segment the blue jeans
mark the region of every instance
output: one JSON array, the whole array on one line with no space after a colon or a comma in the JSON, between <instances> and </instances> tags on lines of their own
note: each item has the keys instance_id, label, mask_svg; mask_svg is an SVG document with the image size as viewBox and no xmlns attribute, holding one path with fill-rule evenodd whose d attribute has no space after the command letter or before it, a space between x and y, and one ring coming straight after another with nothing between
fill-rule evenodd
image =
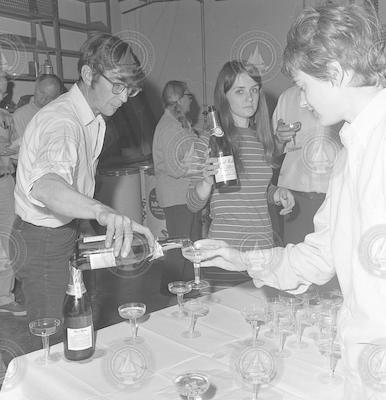
<instances>
[{"instance_id":1,"label":"blue jeans","mask_svg":"<svg viewBox=\"0 0 386 400\"><path fill-rule=\"evenodd\" d=\"M67 225L57 228L50 228L38 226L23 221L20 217L16 216L9 244L10 257L13 262L13 267L16 277L21 280L29 321L39 318L49 317L62 318L62 308L65 292L69 277L69 261L74 249L77 236L78 221L74 220Z\"/></svg>"}]
</instances>

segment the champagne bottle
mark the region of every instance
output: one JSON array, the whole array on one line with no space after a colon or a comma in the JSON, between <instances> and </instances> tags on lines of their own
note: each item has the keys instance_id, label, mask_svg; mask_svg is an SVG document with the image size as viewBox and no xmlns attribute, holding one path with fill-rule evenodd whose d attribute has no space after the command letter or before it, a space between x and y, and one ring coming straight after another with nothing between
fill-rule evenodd
<instances>
[{"instance_id":1,"label":"champagne bottle","mask_svg":"<svg viewBox=\"0 0 386 400\"><path fill-rule=\"evenodd\" d=\"M84 284L81 271L73 267L77 262L74 255L70 263L70 278L65 297L63 306L64 354L68 360L77 361L83 360L92 356L95 350L95 336L92 317L92 313L90 301Z\"/></svg>"},{"instance_id":2,"label":"champagne bottle","mask_svg":"<svg viewBox=\"0 0 386 400\"><path fill-rule=\"evenodd\" d=\"M104 235L83 237L77 240L77 255L75 267L81 270L108 268L120 266L131 265L143 262L150 262L163 256L166 251L177 248L181 248L184 240L189 240L185 238L176 238L158 239L155 243L154 249L150 249L147 239L142 235L133 231L133 238L130 251L127 257L117 256L116 258L114 255L113 247L105 248L105 242L106 236Z\"/></svg>"},{"instance_id":3,"label":"champagne bottle","mask_svg":"<svg viewBox=\"0 0 386 400\"><path fill-rule=\"evenodd\" d=\"M215 106L208 106L208 121L210 137L209 146L209 156L218 159L218 170L214 177L216 188L237 185L238 179L231 146L220 124Z\"/></svg>"}]
</instances>

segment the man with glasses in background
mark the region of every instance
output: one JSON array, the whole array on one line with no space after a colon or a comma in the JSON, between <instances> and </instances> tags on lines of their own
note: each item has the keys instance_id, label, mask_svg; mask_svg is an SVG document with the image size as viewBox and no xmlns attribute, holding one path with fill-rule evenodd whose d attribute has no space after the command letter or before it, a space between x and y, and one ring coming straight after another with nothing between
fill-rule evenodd
<instances>
[{"instance_id":1,"label":"man with glasses in background","mask_svg":"<svg viewBox=\"0 0 386 400\"><path fill-rule=\"evenodd\" d=\"M70 90L39 111L30 122L24 134L20 149L15 192L15 207L16 217L10 242L10 249L16 274L22 280L29 320L44 317L57 317L61 315L64 295L69 276L68 263L73 252L78 228L78 219L94 220L107 228L105 247L114 246L114 254L125 257L129 253L133 231L145 234L152 248L154 241L151 231L111 208L93 199L95 184L95 173L105 134L105 122L102 116L111 116L129 97L138 95L144 75L130 46L119 38L108 34L99 34L90 38L83 44L78 64L79 80Z\"/></svg>"}]
</instances>

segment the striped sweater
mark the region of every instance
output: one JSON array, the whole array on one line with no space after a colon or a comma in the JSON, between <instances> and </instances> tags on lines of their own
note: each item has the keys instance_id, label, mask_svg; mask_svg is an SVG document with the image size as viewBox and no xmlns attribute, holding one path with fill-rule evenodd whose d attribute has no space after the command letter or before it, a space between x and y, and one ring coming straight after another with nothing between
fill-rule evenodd
<instances>
[{"instance_id":1,"label":"striped sweater","mask_svg":"<svg viewBox=\"0 0 386 400\"><path fill-rule=\"evenodd\" d=\"M233 247L245 250L255 248L269 248L273 246L273 237L271 220L268 210L268 201L273 204L273 194L276 187L270 184L272 176L272 168L265 162L263 144L256 138L254 132L248 128L237 128L240 136L240 155L245 170L239 173L239 184L226 190L214 188L210 199L210 214L212 221L209 232L209 237L223 240ZM195 188L196 184L203 176L195 176L190 183L187 198L188 207L193 211L197 211L203 208L208 201L199 198ZM200 148L196 148L196 154L204 160L207 154L208 138L203 138Z\"/></svg>"}]
</instances>

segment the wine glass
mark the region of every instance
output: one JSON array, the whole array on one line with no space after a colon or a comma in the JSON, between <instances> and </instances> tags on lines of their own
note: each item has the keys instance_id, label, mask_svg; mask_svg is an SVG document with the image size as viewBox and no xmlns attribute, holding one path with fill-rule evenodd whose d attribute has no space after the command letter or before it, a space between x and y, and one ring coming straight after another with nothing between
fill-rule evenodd
<instances>
[{"instance_id":1,"label":"wine glass","mask_svg":"<svg viewBox=\"0 0 386 400\"><path fill-rule=\"evenodd\" d=\"M308 347L307 343L303 342L302 340L303 332L305 327L309 327L313 325L313 322L309 313L306 308L301 310L298 310L295 315L295 323L296 339L291 341L289 341L288 346L292 348L301 349Z\"/></svg>"},{"instance_id":2,"label":"wine glass","mask_svg":"<svg viewBox=\"0 0 386 400\"><path fill-rule=\"evenodd\" d=\"M191 285L189 283L182 281L175 281L168 284L168 288L170 292L177 295L178 307L178 311L174 311L172 314L173 317L180 318L181 318L187 315L183 309L183 296L191 291L192 289Z\"/></svg>"},{"instance_id":3,"label":"wine glass","mask_svg":"<svg viewBox=\"0 0 386 400\"><path fill-rule=\"evenodd\" d=\"M196 400L200 399L200 395L206 392L210 386L208 378L205 374L195 371L189 371L174 377L174 384L177 390L178 394L185 396L189 400Z\"/></svg>"},{"instance_id":4,"label":"wine glass","mask_svg":"<svg viewBox=\"0 0 386 400\"><path fill-rule=\"evenodd\" d=\"M262 304L256 303L245 305L241 311L241 312L247 323L251 324L252 334L252 345L263 344L265 343L262 341L257 339L260 329L260 327L266 323L267 313L266 306Z\"/></svg>"},{"instance_id":5,"label":"wine glass","mask_svg":"<svg viewBox=\"0 0 386 400\"><path fill-rule=\"evenodd\" d=\"M182 244L182 255L187 259L193 263L194 269L194 280L188 282L191 286L193 290L202 290L207 288L210 286L209 282L200 279L200 268L202 257L199 249L194 248L193 243L189 240L184 240Z\"/></svg>"},{"instance_id":6,"label":"wine glass","mask_svg":"<svg viewBox=\"0 0 386 400\"><path fill-rule=\"evenodd\" d=\"M139 343L143 342L143 339L137 336L137 332L138 328L137 319L141 317L145 314L146 310L146 305L143 303L131 302L129 303L125 303L118 307L118 311L121 318L128 319L130 323L132 333L132 337L127 340L131 343Z\"/></svg>"},{"instance_id":7,"label":"wine glass","mask_svg":"<svg viewBox=\"0 0 386 400\"><path fill-rule=\"evenodd\" d=\"M267 311L267 322L269 322L270 328L264 335L269 338L273 338L278 336L278 312L284 307L279 298L277 297L270 297L272 298L268 298Z\"/></svg>"},{"instance_id":8,"label":"wine glass","mask_svg":"<svg viewBox=\"0 0 386 400\"><path fill-rule=\"evenodd\" d=\"M238 375L241 378L242 382L248 385L252 385L252 389L253 395L252 400L257 400L260 387L263 384L268 384L275 376L277 372L277 367L275 359L270 351L269 351L263 347L255 346L251 346L242 351L236 360L235 368ZM260 399L278 399L271 393L266 393L263 397L259 396Z\"/></svg>"},{"instance_id":9,"label":"wine glass","mask_svg":"<svg viewBox=\"0 0 386 400\"><path fill-rule=\"evenodd\" d=\"M202 335L201 333L195 329L196 324L198 318L206 316L209 312L209 308L205 304L198 300L190 300L185 302L183 307L186 312L190 315L190 323L189 330L182 333L182 336L186 338L196 338Z\"/></svg>"},{"instance_id":10,"label":"wine glass","mask_svg":"<svg viewBox=\"0 0 386 400\"><path fill-rule=\"evenodd\" d=\"M335 371L338 360L341 358L341 350L340 345L332 340L319 340L318 346L320 353L324 356L329 357L329 367L330 369L329 373L325 373L321 374L318 378L321 383L326 384L331 384L336 385L340 384L343 380L341 376L335 374Z\"/></svg>"},{"instance_id":11,"label":"wine glass","mask_svg":"<svg viewBox=\"0 0 386 400\"><path fill-rule=\"evenodd\" d=\"M43 355L35 361L39 364L46 365L54 360L50 359L50 354L49 337L56 333L61 323L59 319L53 318L43 318L39 319L33 321L29 323L29 328L31 333L42 338L43 350Z\"/></svg>"},{"instance_id":12,"label":"wine glass","mask_svg":"<svg viewBox=\"0 0 386 400\"><path fill-rule=\"evenodd\" d=\"M285 131L288 132L292 131L293 135L290 140L291 144L291 146L288 142L286 146L286 151L289 152L301 149L302 147L297 145L296 142L296 132L297 132L301 129L301 125L302 126L300 121L292 122L294 123L285 124L283 120L280 119L278 122L278 126L277 129L281 131Z\"/></svg>"},{"instance_id":13,"label":"wine glass","mask_svg":"<svg viewBox=\"0 0 386 400\"><path fill-rule=\"evenodd\" d=\"M292 353L288 350L284 349L285 342L287 336L292 335L295 331L295 322L292 316L288 311L288 309L283 309L278 311L277 315L278 321L279 345L279 349L276 351L275 355L280 358L288 358Z\"/></svg>"}]
</instances>

